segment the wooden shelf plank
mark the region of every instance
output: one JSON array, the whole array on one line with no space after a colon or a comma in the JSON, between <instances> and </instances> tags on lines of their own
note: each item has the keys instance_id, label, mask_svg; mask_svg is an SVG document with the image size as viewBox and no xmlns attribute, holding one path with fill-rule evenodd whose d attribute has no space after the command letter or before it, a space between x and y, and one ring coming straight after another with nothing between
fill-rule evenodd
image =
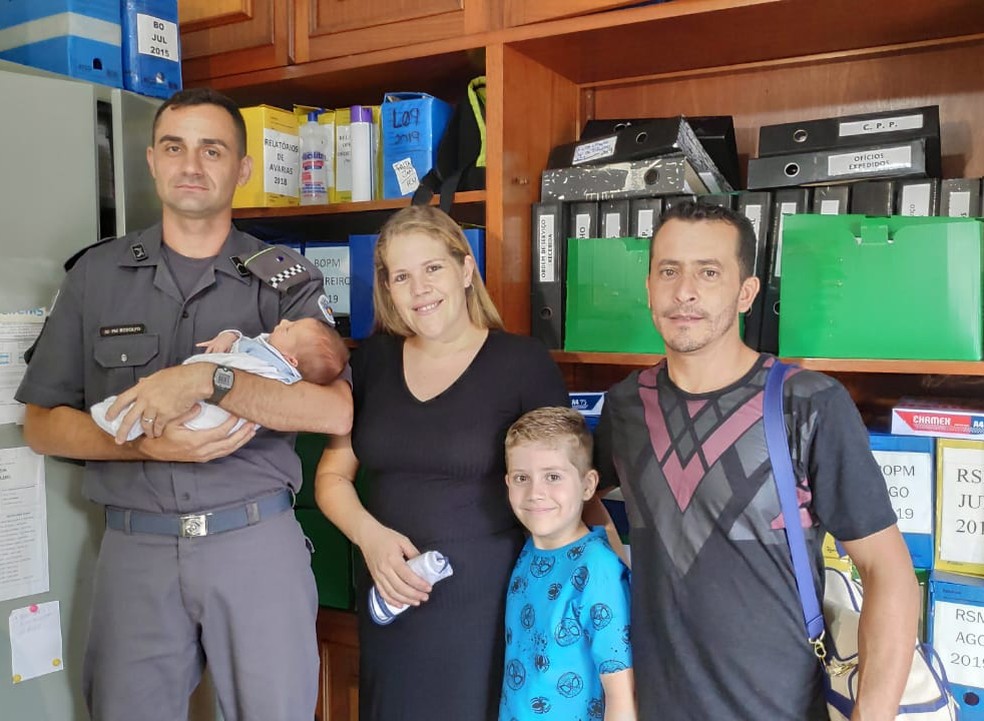
<instances>
[{"instance_id":1,"label":"wooden shelf plank","mask_svg":"<svg viewBox=\"0 0 984 721\"><path fill-rule=\"evenodd\" d=\"M264 103L290 108L294 103L324 107L340 107L357 103L379 103L386 92L409 87L451 100L459 96L470 79L485 72L485 35L473 35L437 42L411 45L331 59L278 67L267 70L217 77L201 82L226 94L243 106Z\"/></svg>"},{"instance_id":2,"label":"wooden shelf plank","mask_svg":"<svg viewBox=\"0 0 984 721\"><path fill-rule=\"evenodd\" d=\"M238 208L233 211L233 219L252 219L293 218L313 216L361 213L378 211L396 210L410 205L410 198L400 198L361 202L350 202L313 206L300 206L265 208ZM455 194L453 206L474 205L485 203L486 191L468 191ZM440 197L436 196L431 200L431 205L437 205Z\"/></svg>"},{"instance_id":3,"label":"wooden shelf plank","mask_svg":"<svg viewBox=\"0 0 984 721\"><path fill-rule=\"evenodd\" d=\"M578 84L589 85L660 75L842 53L937 41L970 40L984 32L984 7L979 0L940 0L931 4L921 0L823 0L677 0L667 3L513 28L502 41Z\"/></svg>"},{"instance_id":4,"label":"wooden shelf plank","mask_svg":"<svg viewBox=\"0 0 984 721\"><path fill-rule=\"evenodd\" d=\"M918 375L984 376L984 362L965 361L851 359L801 358L784 360L812 370L837 373L875 373L879 374ZM616 365L634 367L648 367L659 361L664 356L653 354L610 353L570 351L555 351L550 352L556 362L562 364L601 365Z\"/></svg>"},{"instance_id":5,"label":"wooden shelf plank","mask_svg":"<svg viewBox=\"0 0 984 721\"><path fill-rule=\"evenodd\" d=\"M799 359L783 359L809 369L827 372L846 373L911 374L922 375L984 376L984 362L964 361L854 359L834 359L803 358Z\"/></svg>"},{"instance_id":6,"label":"wooden shelf plank","mask_svg":"<svg viewBox=\"0 0 984 721\"><path fill-rule=\"evenodd\" d=\"M653 354L619 353L576 351L566 351L552 350L551 354L557 364L608 365L647 367L653 365L663 358L663 355Z\"/></svg>"}]
</instances>

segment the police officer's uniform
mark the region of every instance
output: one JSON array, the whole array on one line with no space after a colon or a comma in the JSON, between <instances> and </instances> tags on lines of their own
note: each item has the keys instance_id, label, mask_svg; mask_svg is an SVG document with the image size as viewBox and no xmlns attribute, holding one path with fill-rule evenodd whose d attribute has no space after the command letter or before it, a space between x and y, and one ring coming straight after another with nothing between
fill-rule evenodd
<instances>
[{"instance_id":1,"label":"police officer's uniform","mask_svg":"<svg viewBox=\"0 0 984 721\"><path fill-rule=\"evenodd\" d=\"M315 634L317 602L308 549L290 508L290 493L301 485L300 463L293 449L294 435L260 430L252 441L232 455L206 463L86 462L83 490L88 499L107 506L107 527L97 562L92 617L83 673L84 693L94 720L176 721L187 717L187 697L199 681L201 663L206 656L226 721L311 721L316 701L318 662ZM162 227L158 226L98 245L81 257L66 278L16 398L48 409L62 405L84 410L109 395L119 393L153 372L177 364L196 352L195 343L210 339L232 326L250 336L269 331L282 318L320 317L321 273L310 266L310 280L284 294L260 281L236 262L267 246L233 228L215 261L184 300L162 254Z\"/></svg>"}]
</instances>

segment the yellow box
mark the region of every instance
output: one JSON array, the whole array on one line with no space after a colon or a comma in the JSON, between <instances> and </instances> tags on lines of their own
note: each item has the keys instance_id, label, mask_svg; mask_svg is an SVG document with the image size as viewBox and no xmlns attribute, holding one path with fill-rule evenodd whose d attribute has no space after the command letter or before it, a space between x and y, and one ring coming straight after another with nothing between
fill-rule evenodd
<instances>
[{"instance_id":1,"label":"yellow box","mask_svg":"<svg viewBox=\"0 0 984 721\"><path fill-rule=\"evenodd\" d=\"M937 500L936 569L984 577L984 441L939 439L937 443Z\"/></svg>"},{"instance_id":2,"label":"yellow box","mask_svg":"<svg viewBox=\"0 0 984 721\"><path fill-rule=\"evenodd\" d=\"M822 545L822 554L824 559L837 560L848 558L847 554L841 554L836 544L836 541L830 533L826 533Z\"/></svg>"},{"instance_id":3,"label":"yellow box","mask_svg":"<svg viewBox=\"0 0 984 721\"><path fill-rule=\"evenodd\" d=\"M381 135L382 127L381 105L371 105L372 115L372 126L371 135L373 146L374 163L373 182L373 198L377 200L383 199L383 166L382 139Z\"/></svg>"},{"instance_id":4,"label":"yellow box","mask_svg":"<svg viewBox=\"0 0 984 721\"><path fill-rule=\"evenodd\" d=\"M335 109L335 148L334 185L329 197L331 203L350 202L352 198L351 145L351 110L347 107Z\"/></svg>"},{"instance_id":5,"label":"yellow box","mask_svg":"<svg viewBox=\"0 0 984 721\"><path fill-rule=\"evenodd\" d=\"M823 540L822 549L822 554L825 568L826 567L849 573L854 573L853 563L848 555L839 552L835 539L831 534L826 533Z\"/></svg>"},{"instance_id":6,"label":"yellow box","mask_svg":"<svg viewBox=\"0 0 984 721\"><path fill-rule=\"evenodd\" d=\"M244 186L237 188L233 201L233 207L239 208L254 207L278 207L299 205L299 142L297 120L292 112L265 105L242 108L247 130L247 154L253 158L253 169L250 179Z\"/></svg>"}]
</instances>

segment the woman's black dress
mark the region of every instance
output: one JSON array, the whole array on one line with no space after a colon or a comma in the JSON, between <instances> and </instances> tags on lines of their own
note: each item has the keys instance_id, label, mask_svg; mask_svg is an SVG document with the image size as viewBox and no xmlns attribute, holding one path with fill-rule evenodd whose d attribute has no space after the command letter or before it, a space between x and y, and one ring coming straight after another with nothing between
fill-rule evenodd
<instances>
[{"instance_id":1,"label":"woman's black dress","mask_svg":"<svg viewBox=\"0 0 984 721\"><path fill-rule=\"evenodd\" d=\"M497 719L503 662L503 619L506 584L525 537L508 504L504 475L503 442L507 428L522 414L540 406L569 404L562 376L542 344L530 338L492 331L467 370L448 389L429 401L416 400L407 387L403 370L403 338L374 335L352 356L355 406L353 448L367 474L366 507L381 523L408 536L421 552L436 549L449 557L455 574L435 585L429 601L404 613L388 626L375 626L363 608L371 580L363 567L357 601L360 605L360 721L480 721Z\"/></svg>"}]
</instances>

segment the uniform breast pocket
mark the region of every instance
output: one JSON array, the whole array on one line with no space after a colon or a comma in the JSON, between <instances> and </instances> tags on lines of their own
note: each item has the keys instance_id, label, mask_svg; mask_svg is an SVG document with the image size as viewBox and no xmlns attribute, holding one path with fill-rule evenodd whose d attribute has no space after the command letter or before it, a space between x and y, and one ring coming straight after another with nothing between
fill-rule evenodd
<instances>
[{"instance_id":1,"label":"uniform breast pocket","mask_svg":"<svg viewBox=\"0 0 984 721\"><path fill-rule=\"evenodd\" d=\"M101 370L103 390L102 397L118 393L134 385L138 378L148 375L155 369L146 368L159 352L159 337L155 334L138 334L100 338L94 343L94 356L96 363Z\"/></svg>"}]
</instances>

